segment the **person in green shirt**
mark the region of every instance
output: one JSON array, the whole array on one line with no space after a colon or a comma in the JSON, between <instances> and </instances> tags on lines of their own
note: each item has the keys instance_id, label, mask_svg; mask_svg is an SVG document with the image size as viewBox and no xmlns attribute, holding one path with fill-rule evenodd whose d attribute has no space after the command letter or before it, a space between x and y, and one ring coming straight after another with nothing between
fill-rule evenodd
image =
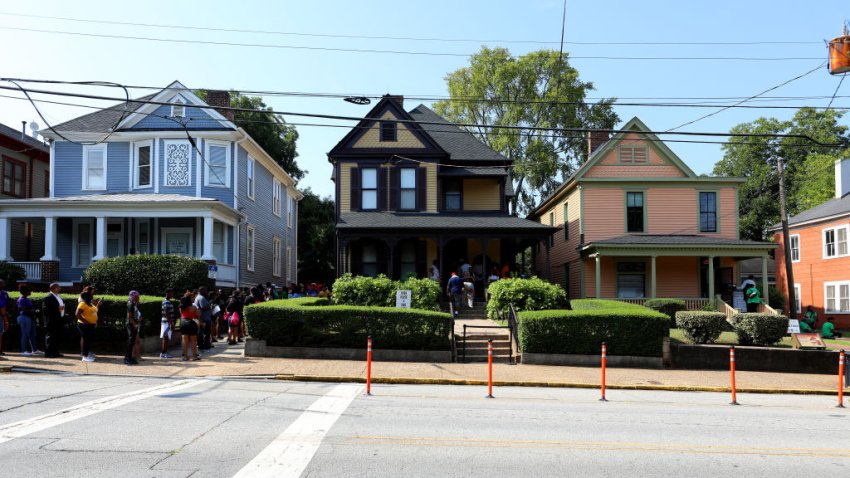
<instances>
[{"instance_id":1,"label":"person in green shirt","mask_svg":"<svg viewBox=\"0 0 850 478\"><path fill-rule=\"evenodd\" d=\"M835 331L834 321L833 317L829 317L826 322L823 326L821 330L821 337L826 339L830 339L842 337L841 333Z\"/></svg>"},{"instance_id":2,"label":"person in green shirt","mask_svg":"<svg viewBox=\"0 0 850 478\"><path fill-rule=\"evenodd\" d=\"M758 288L754 285L750 284L749 288L745 289L745 295L747 307L747 313L753 313L758 312L758 306L761 302L760 295Z\"/></svg>"},{"instance_id":3,"label":"person in green shirt","mask_svg":"<svg viewBox=\"0 0 850 478\"><path fill-rule=\"evenodd\" d=\"M801 322L801 327L805 322L809 329L815 329L817 320L817 314L811 305L807 307Z\"/></svg>"}]
</instances>

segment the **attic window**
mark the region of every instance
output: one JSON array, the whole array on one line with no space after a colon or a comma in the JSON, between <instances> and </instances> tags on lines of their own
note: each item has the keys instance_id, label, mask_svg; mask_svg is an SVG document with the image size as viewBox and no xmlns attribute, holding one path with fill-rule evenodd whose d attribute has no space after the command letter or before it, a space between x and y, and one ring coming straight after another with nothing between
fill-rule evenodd
<instances>
[{"instance_id":1,"label":"attic window","mask_svg":"<svg viewBox=\"0 0 850 478\"><path fill-rule=\"evenodd\" d=\"M380 141L397 141L397 123L388 121L383 121L380 125Z\"/></svg>"},{"instance_id":2,"label":"attic window","mask_svg":"<svg viewBox=\"0 0 850 478\"><path fill-rule=\"evenodd\" d=\"M644 146L619 146L619 157L621 163L630 164L644 164L648 162L648 149Z\"/></svg>"},{"instance_id":3,"label":"attic window","mask_svg":"<svg viewBox=\"0 0 850 478\"><path fill-rule=\"evenodd\" d=\"M185 101L181 98L177 97L172 103L174 103L172 106L171 117L176 118L181 118L185 117Z\"/></svg>"}]
</instances>

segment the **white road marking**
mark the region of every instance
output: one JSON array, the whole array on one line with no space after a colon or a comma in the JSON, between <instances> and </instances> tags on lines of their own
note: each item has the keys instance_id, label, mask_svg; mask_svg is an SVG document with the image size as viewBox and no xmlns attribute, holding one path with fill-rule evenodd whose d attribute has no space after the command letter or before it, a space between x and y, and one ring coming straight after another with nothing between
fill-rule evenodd
<instances>
[{"instance_id":1,"label":"white road marking","mask_svg":"<svg viewBox=\"0 0 850 478\"><path fill-rule=\"evenodd\" d=\"M326 434L358 394L362 393L363 387L359 385L341 384L317 400L308 408L280 435L251 461L235 474L233 478L255 478L259 477L290 478L298 478L310 462L321 444Z\"/></svg>"},{"instance_id":2,"label":"white road marking","mask_svg":"<svg viewBox=\"0 0 850 478\"><path fill-rule=\"evenodd\" d=\"M201 379L194 379L156 386L90 401L68 408L6 425L0 426L0 444L21 437L102 412L144 399L186 389L208 381Z\"/></svg>"}]
</instances>

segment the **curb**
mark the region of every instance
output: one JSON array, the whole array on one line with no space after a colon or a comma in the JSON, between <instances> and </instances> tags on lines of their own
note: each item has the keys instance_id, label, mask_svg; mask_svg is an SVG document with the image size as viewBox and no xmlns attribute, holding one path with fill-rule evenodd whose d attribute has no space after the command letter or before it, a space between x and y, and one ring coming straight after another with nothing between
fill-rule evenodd
<instances>
[{"instance_id":1,"label":"curb","mask_svg":"<svg viewBox=\"0 0 850 478\"><path fill-rule=\"evenodd\" d=\"M372 384L441 385L451 385L486 386L489 382L482 380L388 377L372 377ZM606 389L621 390L694 392L705 392L728 393L732 391L729 387L685 386L661 385L616 385L606 384ZM600 385L588 383L504 381L493 381L494 386L592 389L599 389ZM274 380L314 382L359 383L366 383L365 377L341 376L292 375L275 375ZM737 393L766 394L815 395L836 395L837 391L821 389L781 389L759 388L737 388Z\"/></svg>"},{"instance_id":2,"label":"curb","mask_svg":"<svg viewBox=\"0 0 850 478\"><path fill-rule=\"evenodd\" d=\"M13 367L11 366L0 366L0 373L11 373Z\"/></svg>"}]
</instances>

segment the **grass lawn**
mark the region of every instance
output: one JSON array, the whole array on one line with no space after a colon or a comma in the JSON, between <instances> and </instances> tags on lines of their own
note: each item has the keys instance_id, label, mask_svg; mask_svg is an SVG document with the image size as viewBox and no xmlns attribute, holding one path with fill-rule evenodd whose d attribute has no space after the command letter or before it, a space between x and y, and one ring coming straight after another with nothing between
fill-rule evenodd
<instances>
[{"instance_id":1,"label":"grass lawn","mask_svg":"<svg viewBox=\"0 0 850 478\"><path fill-rule=\"evenodd\" d=\"M843 338L839 339L828 339L824 341L828 349L835 350L844 349L850 351L850 338ZM737 345L737 335L733 332L722 332L720 337L715 342L715 344L728 345ZM670 337L672 342L685 343L690 343L685 337L682 329L674 328L670 328ZM786 348L792 348L791 336L786 336L777 344L773 347ZM846 331L844 335L848 335Z\"/></svg>"}]
</instances>

